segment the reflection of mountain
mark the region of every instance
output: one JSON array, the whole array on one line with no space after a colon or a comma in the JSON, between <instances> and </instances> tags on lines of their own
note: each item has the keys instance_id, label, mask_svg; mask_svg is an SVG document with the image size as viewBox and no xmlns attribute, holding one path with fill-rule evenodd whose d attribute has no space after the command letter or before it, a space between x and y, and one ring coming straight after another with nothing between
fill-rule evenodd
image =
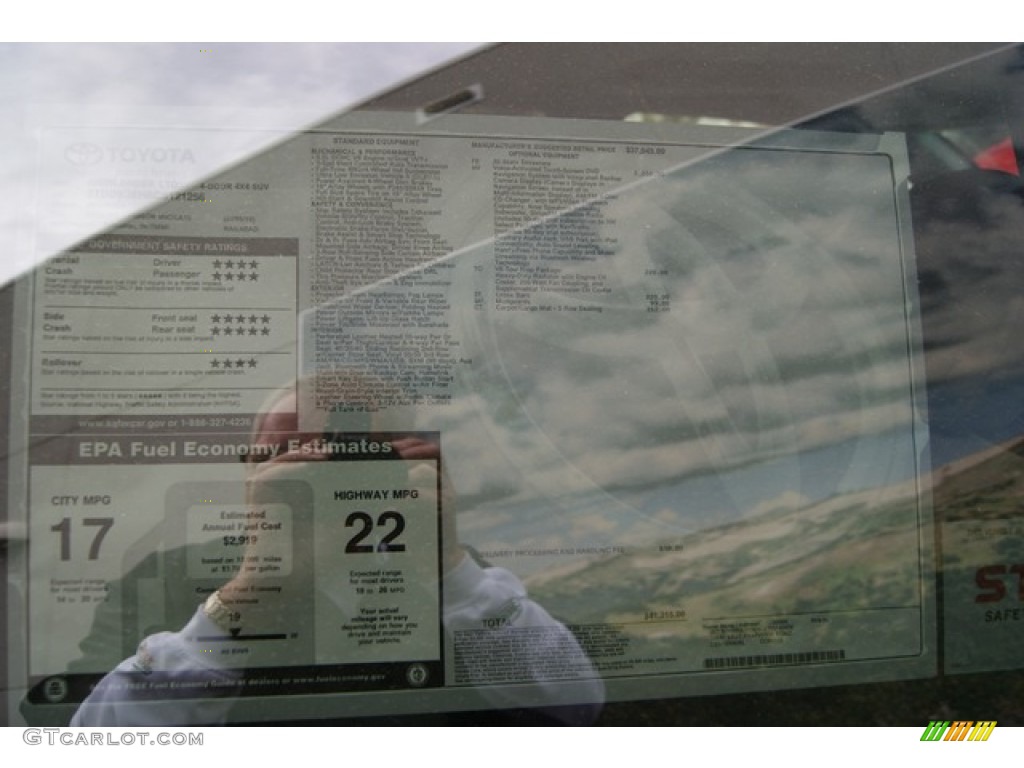
<instances>
[{"instance_id":1,"label":"reflection of mountain","mask_svg":"<svg viewBox=\"0 0 1024 768\"><path fill-rule=\"evenodd\" d=\"M741 616L918 605L918 519L913 485L904 484L886 489L848 494L804 507L783 506L749 520L657 542L648 550L610 556L568 570L543 572L529 581L534 598L555 614L579 622L641 622L645 611L685 610L689 617Z\"/></svg>"},{"instance_id":2,"label":"reflection of mountain","mask_svg":"<svg viewBox=\"0 0 1024 768\"><path fill-rule=\"evenodd\" d=\"M528 580L532 595L554 614L578 622L641 622L645 611L685 610L688 617L743 616L815 611L847 610L916 605L919 598L918 564L919 536L915 489L910 482L884 489L847 494L801 507L795 499L751 519L654 542L649 548L549 570ZM1024 506L1024 437L937 469L933 495L937 518L945 521L995 519L1021 515Z\"/></svg>"},{"instance_id":3,"label":"reflection of mountain","mask_svg":"<svg viewBox=\"0 0 1024 768\"><path fill-rule=\"evenodd\" d=\"M1024 438L1016 438L1011 441L975 454L947 465L936 472L936 484L934 492L934 502L937 519L952 522L962 520L982 520L1021 516L1024 512Z\"/></svg>"}]
</instances>

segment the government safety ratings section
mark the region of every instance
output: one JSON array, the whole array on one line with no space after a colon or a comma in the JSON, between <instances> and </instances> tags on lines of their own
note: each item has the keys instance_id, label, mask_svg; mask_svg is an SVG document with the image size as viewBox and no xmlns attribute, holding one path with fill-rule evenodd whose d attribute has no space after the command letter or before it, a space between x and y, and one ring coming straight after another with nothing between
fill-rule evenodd
<instances>
[{"instance_id":1,"label":"government safety ratings section","mask_svg":"<svg viewBox=\"0 0 1024 768\"><path fill-rule=\"evenodd\" d=\"M295 373L294 355L298 238L211 237L107 234L87 241L45 265L36 275L33 296L32 413L37 416L124 414L131 411L152 414L232 414L256 412L270 390L285 384Z\"/></svg>"}]
</instances>

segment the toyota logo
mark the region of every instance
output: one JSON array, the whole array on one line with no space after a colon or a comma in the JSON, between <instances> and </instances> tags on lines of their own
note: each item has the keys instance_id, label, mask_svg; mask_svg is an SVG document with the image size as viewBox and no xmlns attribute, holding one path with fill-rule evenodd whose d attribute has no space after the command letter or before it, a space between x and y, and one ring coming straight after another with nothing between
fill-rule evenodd
<instances>
[{"instance_id":1,"label":"toyota logo","mask_svg":"<svg viewBox=\"0 0 1024 768\"><path fill-rule=\"evenodd\" d=\"M64 155L67 161L76 165L94 165L102 160L104 154L102 148L94 144L86 142L79 142L68 146L65 150Z\"/></svg>"}]
</instances>

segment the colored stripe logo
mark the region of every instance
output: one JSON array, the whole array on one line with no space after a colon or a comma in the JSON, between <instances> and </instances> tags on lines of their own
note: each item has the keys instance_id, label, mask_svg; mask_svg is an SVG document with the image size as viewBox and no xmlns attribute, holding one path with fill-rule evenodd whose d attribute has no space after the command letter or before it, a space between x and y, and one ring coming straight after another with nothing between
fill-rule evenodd
<instances>
[{"instance_id":1,"label":"colored stripe logo","mask_svg":"<svg viewBox=\"0 0 1024 768\"><path fill-rule=\"evenodd\" d=\"M998 721L930 721L920 739L922 741L987 741Z\"/></svg>"}]
</instances>

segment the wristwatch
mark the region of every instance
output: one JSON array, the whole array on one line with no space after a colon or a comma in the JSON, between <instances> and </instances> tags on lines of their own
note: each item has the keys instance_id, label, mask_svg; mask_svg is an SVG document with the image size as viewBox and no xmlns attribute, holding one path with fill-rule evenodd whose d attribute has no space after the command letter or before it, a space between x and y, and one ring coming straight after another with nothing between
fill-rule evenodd
<instances>
[{"instance_id":1,"label":"wristwatch","mask_svg":"<svg viewBox=\"0 0 1024 768\"><path fill-rule=\"evenodd\" d=\"M204 613L213 623L226 632L230 630L231 617L234 612L221 601L219 590L210 594L204 604L203 609Z\"/></svg>"}]
</instances>

